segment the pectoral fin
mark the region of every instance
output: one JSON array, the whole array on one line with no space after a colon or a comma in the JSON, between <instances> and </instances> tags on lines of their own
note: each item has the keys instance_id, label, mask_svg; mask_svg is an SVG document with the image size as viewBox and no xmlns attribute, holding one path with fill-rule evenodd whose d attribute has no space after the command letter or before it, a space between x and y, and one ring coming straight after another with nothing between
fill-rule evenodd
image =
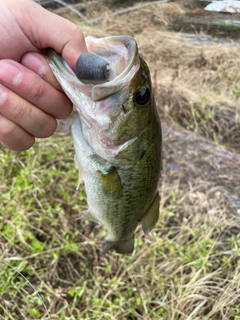
<instances>
[{"instance_id":1,"label":"pectoral fin","mask_svg":"<svg viewBox=\"0 0 240 320\"><path fill-rule=\"evenodd\" d=\"M121 198L123 195L123 190L121 182L121 180L115 167L112 166L107 172L104 172L98 171L98 173L100 176L103 192L107 197L112 199Z\"/></svg>"},{"instance_id":2,"label":"pectoral fin","mask_svg":"<svg viewBox=\"0 0 240 320\"><path fill-rule=\"evenodd\" d=\"M121 240L113 242L114 241L105 240L103 247L103 254L105 254L110 250L116 250L117 253L122 254L130 254L133 252L134 248L134 235L131 239L125 240Z\"/></svg>"},{"instance_id":3,"label":"pectoral fin","mask_svg":"<svg viewBox=\"0 0 240 320\"><path fill-rule=\"evenodd\" d=\"M145 234L152 230L156 224L158 220L159 216L159 204L160 198L158 193L157 193L147 212L141 221L142 227Z\"/></svg>"}]
</instances>

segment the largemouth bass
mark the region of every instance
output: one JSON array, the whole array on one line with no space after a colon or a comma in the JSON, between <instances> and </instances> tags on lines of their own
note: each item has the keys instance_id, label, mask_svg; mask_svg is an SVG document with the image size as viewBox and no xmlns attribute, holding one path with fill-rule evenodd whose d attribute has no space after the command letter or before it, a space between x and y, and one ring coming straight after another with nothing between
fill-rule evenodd
<instances>
[{"instance_id":1,"label":"largemouth bass","mask_svg":"<svg viewBox=\"0 0 240 320\"><path fill-rule=\"evenodd\" d=\"M109 64L109 80L102 83L93 84L80 81L63 59L52 49L47 50L47 58L50 66L59 83L72 102L78 114L72 126L72 136L75 152L75 160L79 175L79 180L84 179L88 205L88 209L80 218L101 223L107 229L108 234L103 246L103 253L113 250L122 254L131 254L134 248L134 233L137 226L140 222L145 234L155 226L159 216L159 203L158 184L161 166L161 152L162 138L159 117L156 109L149 70L146 64L139 54L135 40L129 36L108 37L99 39L89 36L86 40L88 50L105 59Z\"/></svg>"}]
</instances>

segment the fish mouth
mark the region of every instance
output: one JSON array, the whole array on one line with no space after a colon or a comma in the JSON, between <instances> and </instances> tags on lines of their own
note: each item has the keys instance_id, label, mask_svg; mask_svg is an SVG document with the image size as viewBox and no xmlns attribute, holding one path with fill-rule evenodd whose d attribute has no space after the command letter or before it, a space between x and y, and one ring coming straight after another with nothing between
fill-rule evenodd
<instances>
[{"instance_id":1,"label":"fish mouth","mask_svg":"<svg viewBox=\"0 0 240 320\"><path fill-rule=\"evenodd\" d=\"M136 42L131 36L117 36L101 38L97 38L90 36L85 38L88 51L100 56L100 57L105 59L109 64L111 71L111 77L105 82L97 84L85 83L81 82L66 61L52 49L47 49L46 56L49 64L55 76L62 87L71 100L76 93L76 90L88 97L95 102L103 100L120 91L132 78L139 66L138 51ZM77 105L77 104L74 100L74 104Z\"/></svg>"},{"instance_id":2,"label":"fish mouth","mask_svg":"<svg viewBox=\"0 0 240 320\"><path fill-rule=\"evenodd\" d=\"M90 52L94 53L107 61L108 61L110 69L113 71L109 82L113 81L117 82L121 79L126 76L132 67L138 55L138 50L137 45L135 41L132 37L128 36L119 36L107 37L98 39L94 37L89 36L85 38L87 47Z\"/></svg>"}]
</instances>

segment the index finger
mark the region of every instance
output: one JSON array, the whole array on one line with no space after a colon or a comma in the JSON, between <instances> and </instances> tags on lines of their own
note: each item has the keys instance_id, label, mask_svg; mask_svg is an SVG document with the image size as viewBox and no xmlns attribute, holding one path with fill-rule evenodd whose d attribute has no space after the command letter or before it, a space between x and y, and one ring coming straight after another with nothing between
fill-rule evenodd
<instances>
[{"instance_id":1,"label":"index finger","mask_svg":"<svg viewBox=\"0 0 240 320\"><path fill-rule=\"evenodd\" d=\"M22 66L23 65L40 76L53 87L62 92L63 92L62 88L53 74L48 64L45 56L39 53L32 52L24 55L21 61Z\"/></svg>"}]
</instances>

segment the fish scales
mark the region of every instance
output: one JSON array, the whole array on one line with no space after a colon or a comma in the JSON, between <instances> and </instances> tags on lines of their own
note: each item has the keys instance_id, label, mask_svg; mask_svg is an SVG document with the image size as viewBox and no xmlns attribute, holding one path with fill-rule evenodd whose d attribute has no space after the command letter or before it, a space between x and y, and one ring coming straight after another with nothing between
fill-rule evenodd
<instances>
[{"instance_id":1,"label":"fish scales","mask_svg":"<svg viewBox=\"0 0 240 320\"><path fill-rule=\"evenodd\" d=\"M76 158L76 165L79 171L80 177L83 177L87 197L88 209L80 218L101 223L107 230L108 234L103 246L103 253L107 253L110 249L123 254L131 254L134 248L134 233L137 226L141 222L145 234L155 226L159 216L159 200L158 187L161 165L161 149L162 143L161 128L153 94L150 75L147 65L139 55L137 45L134 39L129 36L100 38L86 37L87 49L105 58L109 63L112 75L109 81L101 83L82 83L56 52L50 49L47 53L48 62L61 86L72 102L78 114L72 126L72 135Z\"/></svg>"}]
</instances>

